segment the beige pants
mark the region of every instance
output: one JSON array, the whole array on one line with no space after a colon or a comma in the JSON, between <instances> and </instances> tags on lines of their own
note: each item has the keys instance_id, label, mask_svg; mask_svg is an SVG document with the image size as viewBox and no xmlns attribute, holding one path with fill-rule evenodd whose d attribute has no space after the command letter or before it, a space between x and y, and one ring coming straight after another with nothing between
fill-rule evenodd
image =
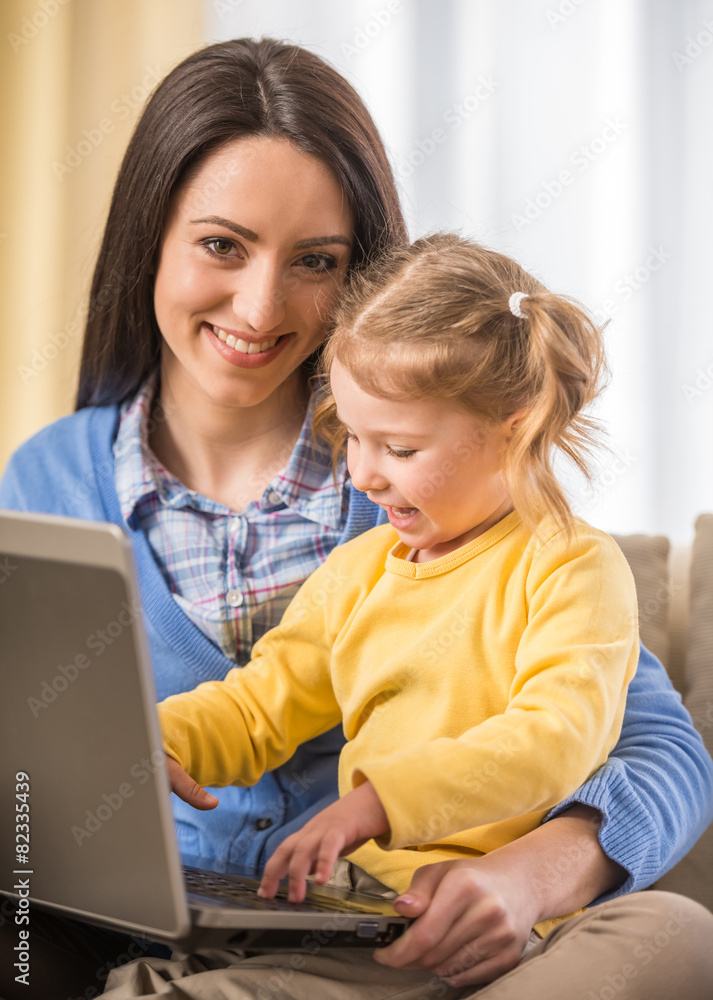
<instances>
[{"instance_id":1,"label":"beige pants","mask_svg":"<svg viewBox=\"0 0 713 1000\"><path fill-rule=\"evenodd\" d=\"M685 897L662 892L644 892L622 897L592 909L559 925L549 936L528 949L517 967L487 986L454 989L430 973L396 971L373 962L370 951L327 948L315 955L285 952L246 958L235 952L207 951L181 959L141 959L111 972L103 997L115 1000L138 997L172 1000L384 1000L462 1000L477 994L477 1000L649 1000L711 1000L713 996L713 914Z\"/></svg>"}]
</instances>

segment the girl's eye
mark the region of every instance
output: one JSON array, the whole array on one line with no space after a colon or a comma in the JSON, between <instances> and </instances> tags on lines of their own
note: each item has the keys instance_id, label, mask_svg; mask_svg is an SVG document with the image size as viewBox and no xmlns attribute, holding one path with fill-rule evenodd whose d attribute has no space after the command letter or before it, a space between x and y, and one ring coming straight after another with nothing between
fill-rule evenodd
<instances>
[{"instance_id":1,"label":"girl's eye","mask_svg":"<svg viewBox=\"0 0 713 1000\"><path fill-rule=\"evenodd\" d=\"M300 264L310 271L317 273L325 273L330 270L334 269L337 265L335 258L329 255L321 254L308 254L300 259Z\"/></svg>"},{"instance_id":2,"label":"girl's eye","mask_svg":"<svg viewBox=\"0 0 713 1000\"><path fill-rule=\"evenodd\" d=\"M209 255L215 257L227 257L231 256L231 251L237 249L232 240L225 238L216 237L203 240L201 244Z\"/></svg>"},{"instance_id":3,"label":"girl's eye","mask_svg":"<svg viewBox=\"0 0 713 1000\"><path fill-rule=\"evenodd\" d=\"M389 447L388 450L389 455L398 459L407 459L416 453L415 449L409 450L395 450Z\"/></svg>"}]
</instances>

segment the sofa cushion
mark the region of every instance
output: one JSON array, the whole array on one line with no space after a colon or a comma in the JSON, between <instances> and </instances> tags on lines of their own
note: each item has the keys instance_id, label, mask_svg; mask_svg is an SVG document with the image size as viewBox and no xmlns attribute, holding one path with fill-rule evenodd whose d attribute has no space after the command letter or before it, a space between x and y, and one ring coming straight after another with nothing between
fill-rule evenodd
<instances>
[{"instance_id":1,"label":"sofa cushion","mask_svg":"<svg viewBox=\"0 0 713 1000\"><path fill-rule=\"evenodd\" d=\"M713 514L703 514L696 520L696 533L692 549L690 583L690 614L686 666L686 675L683 693L684 702L709 751L713 756ZM687 855L666 875L657 883L657 888L683 893L713 910L713 824Z\"/></svg>"},{"instance_id":2,"label":"sofa cushion","mask_svg":"<svg viewBox=\"0 0 713 1000\"><path fill-rule=\"evenodd\" d=\"M623 552L633 572L637 593L640 639L645 646L667 667L669 658L668 613L672 590L669 578L668 560L670 544L666 537L634 534L626 536L613 535Z\"/></svg>"}]
</instances>

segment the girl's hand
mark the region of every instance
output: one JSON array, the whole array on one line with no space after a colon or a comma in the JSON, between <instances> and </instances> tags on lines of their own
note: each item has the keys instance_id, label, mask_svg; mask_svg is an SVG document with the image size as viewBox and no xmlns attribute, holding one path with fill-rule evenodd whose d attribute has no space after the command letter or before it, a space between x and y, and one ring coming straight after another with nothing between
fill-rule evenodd
<instances>
[{"instance_id":1,"label":"girl's hand","mask_svg":"<svg viewBox=\"0 0 713 1000\"><path fill-rule=\"evenodd\" d=\"M196 809L205 810L213 809L219 804L219 800L196 783L174 758L166 754L166 767L171 789L178 797Z\"/></svg>"},{"instance_id":2,"label":"girl's hand","mask_svg":"<svg viewBox=\"0 0 713 1000\"><path fill-rule=\"evenodd\" d=\"M487 983L502 975L518 964L537 916L527 895L504 870L488 865L486 857L425 865L415 873L409 890L392 903L399 913L417 919L393 944L376 952L374 956L377 961L395 968L429 970L457 987Z\"/></svg>"},{"instance_id":3,"label":"girl's hand","mask_svg":"<svg viewBox=\"0 0 713 1000\"><path fill-rule=\"evenodd\" d=\"M370 782L366 782L313 817L302 829L285 840L272 855L265 867L259 892L260 896L271 898L275 895L280 879L289 874L288 900L297 903L302 902L306 892L305 878L314 871L316 882L323 883L327 881L339 856L351 853L368 840L390 831L389 823L382 804Z\"/></svg>"}]
</instances>

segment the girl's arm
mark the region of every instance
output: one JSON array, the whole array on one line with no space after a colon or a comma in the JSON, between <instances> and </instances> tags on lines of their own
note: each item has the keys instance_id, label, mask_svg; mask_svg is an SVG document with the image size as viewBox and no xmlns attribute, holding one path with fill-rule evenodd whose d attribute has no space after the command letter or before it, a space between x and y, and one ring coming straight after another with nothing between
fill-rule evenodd
<instances>
[{"instance_id":1,"label":"girl's arm","mask_svg":"<svg viewBox=\"0 0 713 1000\"><path fill-rule=\"evenodd\" d=\"M171 696L159 704L158 710L165 752L201 786L254 785L266 771L272 770L290 758L300 744L334 727L342 717L332 686L330 669L331 647L343 606L337 598L326 600L340 583L349 608L349 589L341 579L335 583L333 566L329 559L301 586L277 627L269 631L253 648L253 658L245 667L231 669L223 681L207 681L189 692Z\"/></svg>"}]
</instances>

